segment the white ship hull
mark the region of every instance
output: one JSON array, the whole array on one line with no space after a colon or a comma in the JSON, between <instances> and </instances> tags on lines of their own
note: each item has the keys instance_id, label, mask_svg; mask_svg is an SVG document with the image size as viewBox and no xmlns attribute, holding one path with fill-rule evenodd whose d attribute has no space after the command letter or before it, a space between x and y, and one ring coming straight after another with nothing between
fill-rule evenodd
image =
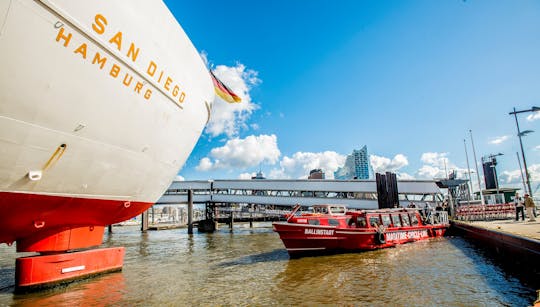
<instances>
[{"instance_id":1,"label":"white ship hull","mask_svg":"<svg viewBox=\"0 0 540 307\"><path fill-rule=\"evenodd\" d=\"M24 0L0 1L0 194L0 243L16 240L19 225L35 224L37 219L42 218L45 225L69 226L91 224L106 224L138 214L161 196L184 163L195 145L208 119L210 105L214 98L212 81L196 49L163 3L157 0L114 1ZM88 222L77 217L80 213L91 214L92 208L71 212L65 199L75 202L81 200L79 207L97 200L103 205L123 203L127 209L131 202L143 205L123 213L104 222L98 218L109 213L101 211ZM65 223L44 218L53 214L64 214ZM41 209L37 203L28 203L37 197L50 205ZM18 216L16 225L8 220Z\"/></svg>"}]
</instances>

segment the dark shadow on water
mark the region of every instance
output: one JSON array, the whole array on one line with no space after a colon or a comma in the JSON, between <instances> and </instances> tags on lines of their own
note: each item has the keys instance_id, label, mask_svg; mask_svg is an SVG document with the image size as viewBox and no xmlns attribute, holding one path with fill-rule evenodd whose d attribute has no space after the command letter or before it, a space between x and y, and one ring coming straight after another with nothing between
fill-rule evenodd
<instances>
[{"instance_id":1,"label":"dark shadow on water","mask_svg":"<svg viewBox=\"0 0 540 307\"><path fill-rule=\"evenodd\" d=\"M217 265L217 267L226 267L242 265L250 265L255 263L270 262L276 262L289 260L288 252L284 249L277 249L270 252L263 253L250 255L238 258L231 261L223 262Z\"/></svg>"},{"instance_id":2,"label":"dark shadow on water","mask_svg":"<svg viewBox=\"0 0 540 307\"><path fill-rule=\"evenodd\" d=\"M512 258L505 258L491 250L482 246L475 244L475 240L458 236L450 236L447 240L464 254L474 265L478 274L482 275L491 288L499 293L507 293L510 289L501 288L501 279L516 286L513 290L517 290L516 288L520 287L530 294L530 303L534 302L536 295L536 291L540 285L540 277L524 268L516 267Z\"/></svg>"}]
</instances>

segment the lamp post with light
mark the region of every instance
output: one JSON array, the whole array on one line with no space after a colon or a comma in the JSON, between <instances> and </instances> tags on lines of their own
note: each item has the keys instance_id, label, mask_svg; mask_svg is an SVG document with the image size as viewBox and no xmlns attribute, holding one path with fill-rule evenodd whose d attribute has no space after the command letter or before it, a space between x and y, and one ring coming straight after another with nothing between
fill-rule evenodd
<instances>
[{"instance_id":1,"label":"lamp post with light","mask_svg":"<svg viewBox=\"0 0 540 307\"><path fill-rule=\"evenodd\" d=\"M530 183L530 175L529 175L525 157L522 141L521 137L529 133L534 132L531 130L526 130L522 132L520 130L518 121L517 116L518 113L535 112L536 112L540 111L540 107L533 106L531 109L525 110L516 111L515 107L513 108L514 112L509 112L509 115L514 115L519 138L521 151L522 155L523 165L524 165L526 181L528 190L528 193L531 194L531 198L532 196L532 191Z\"/></svg>"}]
</instances>

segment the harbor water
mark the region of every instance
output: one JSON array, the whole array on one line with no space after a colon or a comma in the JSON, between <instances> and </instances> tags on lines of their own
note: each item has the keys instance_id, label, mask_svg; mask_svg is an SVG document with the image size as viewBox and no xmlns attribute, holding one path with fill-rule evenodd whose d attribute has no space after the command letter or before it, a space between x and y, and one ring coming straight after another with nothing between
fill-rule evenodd
<instances>
[{"instance_id":1,"label":"harbor water","mask_svg":"<svg viewBox=\"0 0 540 307\"><path fill-rule=\"evenodd\" d=\"M460 237L447 237L428 240L386 249L368 252L290 259L277 234L266 224L255 224L262 227L249 228L236 224L234 229L222 228L212 234L195 233L189 236L185 228L141 233L137 226L115 227L114 233L105 235L104 246L125 246L126 252L123 271L81 281L37 293L13 294L15 247L0 246L0 306L99 306L103 305L136 306L213 306L217 305L234 306L250 305L265 306L315 305L402 306L530 306L536 298L535 290L503 269L472 244Z\"/></svg>"}]
</instances>

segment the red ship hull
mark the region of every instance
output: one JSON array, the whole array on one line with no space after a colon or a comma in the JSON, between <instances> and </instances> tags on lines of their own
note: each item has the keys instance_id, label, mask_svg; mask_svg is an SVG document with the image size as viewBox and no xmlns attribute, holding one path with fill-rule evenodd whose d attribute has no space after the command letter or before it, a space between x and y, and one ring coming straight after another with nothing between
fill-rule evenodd
<instances>
[{"instance_id":1,"label":"red ship hull","mask_svg":"<svg viewBox=\"0 0 540 307\"><path fill-rule=\"evenodd\" d=\"M0 225L0 243L10 244L17 240L18 251L55 251L71 249L58 246L41 246L39 250L31 249L20 249L21 245L26 246L33 242L73 228L96 226L106 226L126 220L143 212L150 207L153 203L115 200L79 198L7 192L0 192L0 216L7 217ZM89 247L82 243L80 247ZM93 240L90 246L95 245Z\"/></svg>"},{"instance_id":2,"label":"red ship hull","mask_svg":"<svg viewBox=\"0 0 540 307\"><path fill-rule=\"evenodd\" d=\"M80 250L101 245L105 226L120 222L142 213L150 207L153 203L67 197L8 192L0 192L0 216L8 217L0 225L0 243L11 244L16 241L18 252L38 252L42 255L18 258L16 262L16 291L23 292L44 288L73 280L122 269L124 253L124 248L100 248L89 250Z\"/></svg>"},{"instance_id":3,"label":"red ship hull","mask_svg":"<svg viewBox=\"0 0 540 307\"><path fill-rule=\"evenodd\" d=\"M273 222L273 228L279 235L290 256L297 256L319 254L362 251L391 247L401 244L423 240L444 235L449 226L447 218L442 218L445 213L437 213L436 217L437 221L430 224L423 222L424 220L417 211L397 210L380 210L353 212L338 215L328 214L306 214L298 216L290 216L287 222Z\"/></svg>"}]
</instances>

